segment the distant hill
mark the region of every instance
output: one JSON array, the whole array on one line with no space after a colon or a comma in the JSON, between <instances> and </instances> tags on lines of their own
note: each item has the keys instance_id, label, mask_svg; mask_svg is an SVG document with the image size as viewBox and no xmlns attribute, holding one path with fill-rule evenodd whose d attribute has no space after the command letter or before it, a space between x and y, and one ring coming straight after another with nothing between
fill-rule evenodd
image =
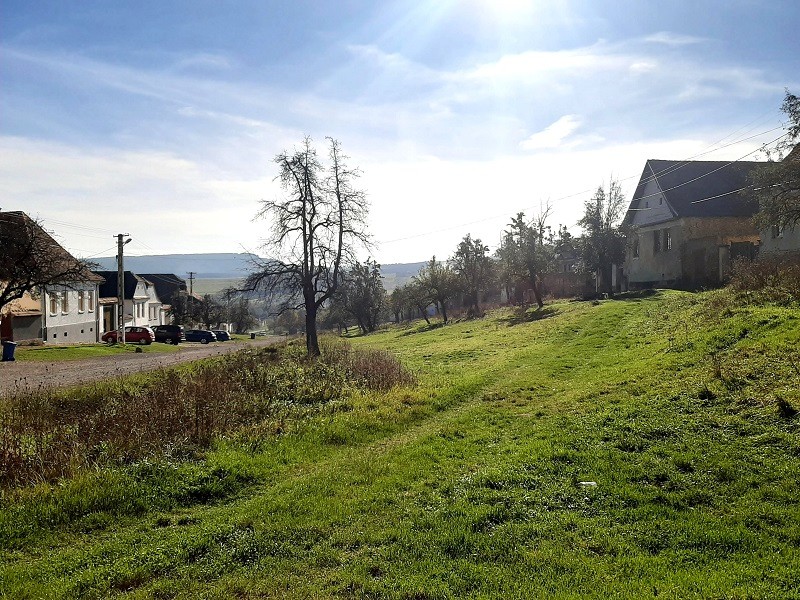
<instances>
[{"instance_id":1,"label":"distant hill","mask_svg":"<svg viewBox=\"0 0 800 600\"><path fill-rule=\"evenodd\" d=\"M211 279L236 279L243 278L251 268L251 261L258 256L248 253L209 253L205 254L180 254L137 256L124 256L124 266L126 270L141 273L172 273L183 278L187 278L189 272L193 272L196 278ZM99 264L101 269L110 270L116 269L116 257L105 257L93 260Z\"/></svg>"},{"instance_id":2,"label":"distant hill","mask_svg":"<svg viewBox=\"0 0 800 600\"><path fill-rule=\"evenodd\" d=\"M126 256L124 260L125 269L137 273L172 273L187 280L189 272L193 272L196 280L195 284L200 293L212 293L226 287L235 285L237 281L245 277L250 270L252 260L259 257L249 253L206 253L204 254L179 254L136 256ZM384 287L390 292L396 287L402 286L418 273L424 262L400 263L382 265L381 270L384 280ZM100 265L99 270L116 270L116 257L105 257L93 260ZM201 280L230 280L225 282L205 282Z\"/></svg>"}]
</instances>

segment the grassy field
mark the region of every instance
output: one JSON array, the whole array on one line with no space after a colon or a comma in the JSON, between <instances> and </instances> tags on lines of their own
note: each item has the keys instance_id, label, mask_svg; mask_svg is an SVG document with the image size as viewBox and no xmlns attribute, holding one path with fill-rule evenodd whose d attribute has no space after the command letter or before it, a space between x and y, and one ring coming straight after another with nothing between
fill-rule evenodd
<instances>
[{"instance_id":1,"label":"grassy field","mask_svg":"<svg viewBox=\"0 0 800 600\"><path fill-rule=\"evenodd\" d=\"M183 598L800 598L800 439L796 409L800 407L800 312L796 308L743 305L725 291L696 294L671 292L595 303L555 303L539 311L500 311L480 320L431 327L418 324L352 340L353 345L391 350L416 373L418 385L381 392L357 391L317 408L270 417L262 422L221 437L208 449L95 469L65 481L3 492L0 528L0 593L12 598L68 597Z\"/></svg>"},{"instance_id":2,"label":"grassy field","mask_svg":"<svg viewBox=\"0 0 800 600\"><path fill-rule=\"evenodd\" d=\"M147 345L134 344L130 343L124 345L118 344L87 344L56 346L18 346L15 350L15 359L21 361L47 361L78 360L133 352L156 353L168 353L177 351L179 348L170 344L158 343Z\"/></svg>"}]
</instances>

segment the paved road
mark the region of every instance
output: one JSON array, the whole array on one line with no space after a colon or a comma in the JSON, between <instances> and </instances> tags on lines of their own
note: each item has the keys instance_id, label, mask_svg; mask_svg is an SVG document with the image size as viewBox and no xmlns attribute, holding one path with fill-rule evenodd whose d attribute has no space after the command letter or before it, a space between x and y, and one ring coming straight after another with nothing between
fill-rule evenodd
<instances>
[{"instance_id":1,"label":"paved road","mask_svg":"<svg viewBox=\"0 0 800 600\"><path fill-rule=\"evenodd\" d=\"M28 389L77 385L132 373L155 370L161 368L212 356L216 356L255 346L267 346L285 340L279 336L267 336L254 341L240 341L218 342L205 345L183 343L175 353L128 353L81 360L58 361L0 362L0 395L6 395Z\"/></svg>"}]
</instances>

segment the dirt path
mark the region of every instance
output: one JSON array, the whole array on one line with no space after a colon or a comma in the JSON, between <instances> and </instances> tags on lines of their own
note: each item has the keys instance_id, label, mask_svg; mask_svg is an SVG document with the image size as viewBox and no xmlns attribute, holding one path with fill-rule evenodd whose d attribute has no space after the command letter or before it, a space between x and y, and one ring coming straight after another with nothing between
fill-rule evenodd
<instances>
[{"instance_id":1,"label":"dirt path","mask_svg":"<svg viewBox=\"0 0 800 600\"><path fill-rule=\"evenodd\" d=\"M254 341L236 341L211 343L207 345L191 344L182 344L176 353L128 353L82 360L14 362L0 362L0 396L28 389L77 385L128 374L156 369L213 356L221 355L254 346L259 347L267 346L285 340L279 336L268 336Z\"/></svg>"}]
</instances>

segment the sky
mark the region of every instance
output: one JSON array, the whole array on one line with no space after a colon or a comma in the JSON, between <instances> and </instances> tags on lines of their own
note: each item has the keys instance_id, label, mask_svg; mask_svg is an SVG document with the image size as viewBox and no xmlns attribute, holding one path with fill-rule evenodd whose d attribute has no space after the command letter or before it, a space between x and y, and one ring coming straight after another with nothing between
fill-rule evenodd
<instances>
[{"instance_id":1,"label":"sky","mask_svg":"<svg viewBox=\"0 0 800 600\"><path fill-rule=\"evenodd\" d=\"M274 157L310 135L323 153L326 135L338 139L351 164L363 172L358 182L370 201L371 256L383 264L447 258L468 232L494 249L511 217L522 210L530 218L550 203L552 228L563 224L576 234L583 206L597 187L617 178L630 199L647 159L753 160L765 157L757 149L781 135L784 118L779 109L786 90L800 92L800 2L744 0L711 1L507 0L324 1L152 0L0 0L0 209L24 211L39 219L69 251L81 258L115 255L115 234L130 234L126 255L245 251L268 255L269 221L254 218L264 200L281 199Z\"/></svg>"}]
</instances>

